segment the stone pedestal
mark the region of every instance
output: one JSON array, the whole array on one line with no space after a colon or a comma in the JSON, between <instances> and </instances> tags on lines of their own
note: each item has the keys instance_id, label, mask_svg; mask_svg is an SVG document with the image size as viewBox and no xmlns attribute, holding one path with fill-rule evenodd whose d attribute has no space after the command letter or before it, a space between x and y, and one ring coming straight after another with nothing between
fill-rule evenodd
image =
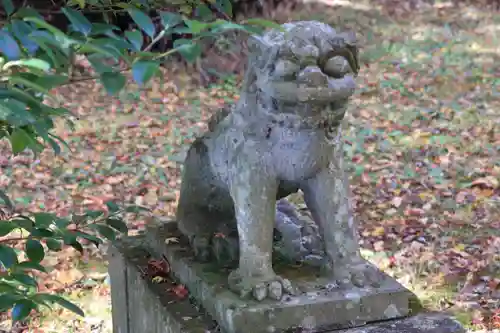
<instances>
[{"instance_id":1,"label":"stone pedestal","mask_svg":"<svg viewBox=\"0 0 500 333\"><path fill-rule=\"evenodd\" d=\"M143 236L129 238L116 243L110 250L109 258L110 262L109 270L111 277L113 316L113 333L163 333L194 332L206 333L215 332L229 333L193 300L193 297L181 299L170 291L176 284L168 279L159 283L154 283L151 278L144 275L144 268L151 255L148 249L151 243ZM322 332L355 333L459 333L465 332L458 322L443 314L423 312L410 317L383 321L354 328L337 330L322 330ZM245 326L233 332L242 333L253 333L257 332L254 327L258 328L260 324L249 316ZM306 326L286 330L277 330L273 332L316 332ZM302 318L303 322L307 324L310 319ZM336 312L331 312L331 316L337 316ZM271 312L283 311L278 309ZM222 295L226 293L221 290ZM348 313L343 309L343 313Z\"/></svg>"},{"instance_id":2,"label":"stone pedestal","mask_svg":"<svg viewBox=\"0 0 500 333\"><path fill-rule=\"evenodd\" d=\"M279 332L299 328L314 332L361 326L371 322L404 317L410 314L412 304L416 299L413 294L392 278L380 272L381 279L379 287L350 288L346 289L339 288L331 281L320 275L317 268L303 266L299 268L282 265L278 262L273 263L275 270L281 276L290 280L300 290L297 296L285 296L279 301L269 299L259 302L249 298L244 300L228 289L227 280L230 269L225 269L212 263L202 263L195 261L189 245L177 229L176 222L172 222L159 225L151 225L147 232L148 244L156 255L167 257L173 274L189 289L191 294L218 323L228 333L250 332L257 333Z\"/></svg>"}]
</instances>

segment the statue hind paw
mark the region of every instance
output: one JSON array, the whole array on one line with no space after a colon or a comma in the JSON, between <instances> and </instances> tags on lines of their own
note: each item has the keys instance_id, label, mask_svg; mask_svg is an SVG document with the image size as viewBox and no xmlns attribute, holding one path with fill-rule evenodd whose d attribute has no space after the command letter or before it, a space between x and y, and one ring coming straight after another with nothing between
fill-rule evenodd
<instances>
[{"instance_id":1,"label":"statue hind paw","mask_svg":"<svg viewBox=\"0 0 500 333\"><path fill-rule=\"evenodd\" d=\"M229 275L228 280L229 286L232 291L240 295L240 297L246 297L250 295L257 301L261 301L267 298L276 300L280 300L284 294L296 295L296 291L291 282L287 279L282 278L274 273L252 276L243 273L238 269L236 269Z\"/></svg>"}]
</instances>

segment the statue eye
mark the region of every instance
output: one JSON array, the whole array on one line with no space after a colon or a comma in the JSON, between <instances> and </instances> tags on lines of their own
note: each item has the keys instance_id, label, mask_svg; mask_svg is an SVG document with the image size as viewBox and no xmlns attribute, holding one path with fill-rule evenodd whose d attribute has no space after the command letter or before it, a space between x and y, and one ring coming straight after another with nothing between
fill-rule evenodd
<instances>
[{"instance_id":1,"label":"statue eye","mask_svg":"<svg viewBox=\"0 0 500 333\"><path fill-rule=\"evenodd\" d=\"M291 61L287 60L279 60L274 67L274 71L270 73L275 77L280 78L291 78L295 76L301 68L296 64Z\"/></svg>"},{"instance_id":2,"label":"statue eye","mask_svg":"<svg viewBox=\"0 0 500 333\"><path fill-rule=\"evenodd\" d=\"M335 57L329 59L324 65L322 69L324 73L332 77L337 78L341 78L346 74L352 71L347 60L343 57L339 56L335 56Z\"/></svg>"}]
</instances>

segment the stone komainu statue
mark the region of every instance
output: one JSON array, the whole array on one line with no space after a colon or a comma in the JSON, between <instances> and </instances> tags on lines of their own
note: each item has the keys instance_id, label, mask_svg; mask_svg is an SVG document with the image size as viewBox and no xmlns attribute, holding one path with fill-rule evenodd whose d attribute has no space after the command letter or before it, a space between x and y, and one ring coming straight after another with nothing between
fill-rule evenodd
<instances>
[{"instance_id":1,"label":"stone komainu statue","mask_svg":"<svg viewBox=\"0 0 500 333\"><path fill-rule=\"evenodd\" d=\"M340 125L345 113L348 100L355 90L354 76L359 69L355 35L347 33L340 34L328 25L317 22L304 21L284 24L282 30L272 30L261 36L250 36L248 66L239 100L233 108L224 110L213 118L209 125L209 131L192 144L185 160L177 218L179 230L188 237L197 257L202 260L214 260L221 257L237 258L238 266L229 276L229 285L232 290L243 295L251 293L258 301L267 297L280 299L284 292L293 293L293 287L289 281L275 274L271 263L277 201L301 189L318 231L324 252L323 268L339 284L365 285L375 279L360 256L351 209L349 205L347 177L344 172L343 151ZM290 208L282 201L277 213L290 217ZM226 235L224 243L219 242L214 235L220 233Z\"/></svg>"}]
</instances>

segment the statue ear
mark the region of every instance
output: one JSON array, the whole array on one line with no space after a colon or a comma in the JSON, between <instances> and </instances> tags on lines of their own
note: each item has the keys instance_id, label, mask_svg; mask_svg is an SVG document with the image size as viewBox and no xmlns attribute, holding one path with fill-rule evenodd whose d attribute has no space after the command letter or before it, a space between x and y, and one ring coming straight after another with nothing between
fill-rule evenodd
<instances>
[{"instance_id":1,"label":"statue ear","mask_svg":"<svg viewBox=\"0 0 500 333\"><path fill-rule=\"evenodd\" d=\"M251 35L248 39L247 45L250 52L250 53L259 54L266 54L271 49L272 45L263 38L263 37L255 35Z\"/></svg>"},{"instance_id":2,"label":"statue ear","mask_svg":"<svg viewBox=\"0 0 500 333\"><path fill-rule=\"evenodd\" d=\"M342 38L347 45L352 46L356 46L357 44L357 40L356 35L354 31L349 31L338 34L337 37Z\"/></svg>"},{"instance_id":3,"label":"statue ear","mask_svg":"<svg viewBox=\"0 0 500 333\"><path fill-rule=\"evenodd\" d=\"M264 69L271 63L275 61L279 53L279 45L269 43L267 40L259 36L250 36L247 43L249 51L249 57L255 66L260 69Z\"/></svg>"}]
</instances>

